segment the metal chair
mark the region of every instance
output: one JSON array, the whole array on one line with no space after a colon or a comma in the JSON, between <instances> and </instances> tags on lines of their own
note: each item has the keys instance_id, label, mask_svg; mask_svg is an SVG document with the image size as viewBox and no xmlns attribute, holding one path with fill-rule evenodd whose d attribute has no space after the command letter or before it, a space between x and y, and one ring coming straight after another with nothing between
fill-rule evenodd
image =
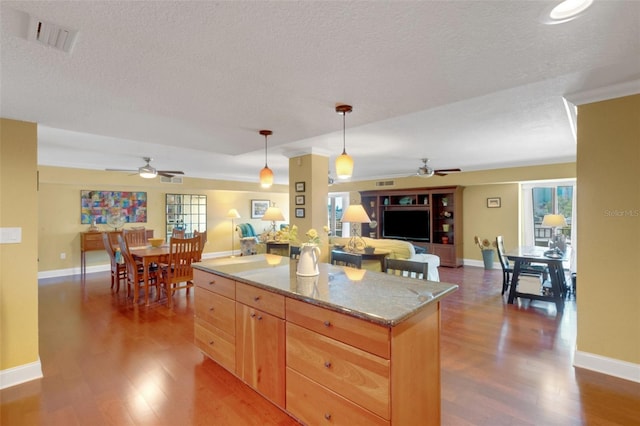
<instances>
[{"instance_id":1,"label":"metal chair","mask_svg":"<svg viewBox=\"0 0 640 426\"><path fill-rule=\"evenodd\" d=\"M499 260L503 271L502 296L506 292L510 284L511 276L513 273L513 269L510 264L509 260L505 254L504 241L503 236L496 236L496 247ZM543 282L548 278L548 268L544 265L536 265L528 264L522 268L520 274L528 276L541 277Z\"/></svg>"},{"instance_id":2,"label":"metal chair","mask_svg":"<svg viewBox=\"0 0 640 426\"><path fill-rule=\"evenodd\" d=\"M420 262L403 259L395 259L385 258L385 272L388 274L425 280L428 280L428 263L424 262Z\"/></svg>"},{"instance_id":3,"label":"metal chair","mask_svg":"<svg viewBox=\"0 0 640 426\"><path fill-rule=\"evenodd\" d=\"M300 246L294 246L290 245L289 248L289 257L292 259L299 259L300 255Z\"/></svg>"},{"instance_id":4,"label":"metal chair","mask_svg":"<svg viewBox=\"0 0 640 426\"><path fill-rule=\"evenodd\" d=\"M362 258L359 254L337 251L331 251L331 264L347 266L359 269L361 269L362 263Z\"/></svg>"}]
</instances>

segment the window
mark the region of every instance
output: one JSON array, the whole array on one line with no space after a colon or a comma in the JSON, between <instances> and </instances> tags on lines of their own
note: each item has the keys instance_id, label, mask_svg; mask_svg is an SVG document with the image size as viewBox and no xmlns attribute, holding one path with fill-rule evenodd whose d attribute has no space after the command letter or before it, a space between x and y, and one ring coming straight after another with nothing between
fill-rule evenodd
<instances>
[{"instance_id":1,"label":"window","mask_svg":"<svg viewBox=\"0 0 640 426\"><path fill-rule=\"evenodd\" d=\"M331 231L331 235L339 237L348 236L348 232L343 234L342 222L341 221L344 207L347 203L348 199L348 194L333 194L329 196L328 203L328 221Z\"/></svg>"},{"instance_id":2,"label":"window","mask_svg":"<svg viewBox=\"0 0 640 426\"><path fill-rule=\"evenodd\" d=\"M552 235L553 229L546 227L542 227L542 223L543 219L546 214L562 214L565 218L567 222L567 227L558 230L570 239L571 234L572 208L574 185L556 186L547 186L541 187L535 186L531 189L532 193L532 200L534 236L535 246L546 246Z\"/></svg>"}]
</instances>

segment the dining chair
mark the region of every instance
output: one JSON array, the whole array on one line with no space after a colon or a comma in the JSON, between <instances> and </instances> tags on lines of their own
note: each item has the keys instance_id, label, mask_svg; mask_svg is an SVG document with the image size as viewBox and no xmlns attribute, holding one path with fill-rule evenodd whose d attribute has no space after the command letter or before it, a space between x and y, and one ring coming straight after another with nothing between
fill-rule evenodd
<instances>
[{"instance_id":1,"label":"dining chair","mask_svg":"<svg viewBox=\"0 0 640 426\"><path fill-rule=\"evenodd\" d=\"M146 230L143 226L139 228L135 228L127 229L123 230L124 239L127 243L129 247L135 247L146 246L148 243L147 239Z\"/></svg>"},{"instance_id":2,"label":"dining chair","mask_svg":"<svg viewBox=\"0 0 640 426\"><path fill-rule=\"evenodd\" d=\"M513 273L513 269L508 258L505 253L506 253L504 246L504 239L501 235L496 237L496 248L503 273L502 293L503 296L511 284L511 278ZM546 281L548 274L548 267L544 265L527 264L522 266L520 272L522 275L540 277L542 281Z\"/></svg>"},{"instance_id":3,"label":"dining chair","mask_svg":"<svg viewBox=\"0 0 640 426\"><path fill-rule=\"evenodd\" d=\"M133 294L132 291L139 292L141 288L144 288L144 272L143 265L135 260L131 253L128 245L123 235L118 235L118 241L126 269L127 295ZM157 267L151 267L148 273L150 282L149 283L149 288L155 287L157 297L158 301L160 297L160 277Z\"/></svg>"},{"instance_id":4,"label":"dining chair","mask_svg":"<svg viewBox=\"0 0 640 426\"><path fill-rule=\"evenodd\" d=\"M182 229L173 228L171 237L180 238L185 238L185 231L186 230Z\"/></svg>"},{"instance_id":5,"label":"dining chair","mask_svg":"<svg viewBox=\"0 0 640 426\"><path fill-rule=\"evenodd\" d=\"M397 259L385 258L385 272L388 274L417 279L428 280L428 262L420 262L403 259Z\"/></svg>"},{"instance_id":6,"label":"dining chair","mask_svg":"<svg viewBox=\"0 0 640 426\"><path fill-rule=\"evenodd\" d=\"M289 248L289 257L292 259L299 259L300 255L300 246L296 246L290 245Z\"/></svg>"},{"instance_id":7,"label":"dining chair","mask_svg":"<svg viewBox=\"0 0 640 426\"><path fill-rule=\"evenodd\" d=\"M338 265L342 265L351 267L361 269L362 263L362 258L359 254L343 252L333 251L331 253L331 264Z\"/></svg>"},{"instance_id":8,"label":"dining chair","mask_svg":"<svg viewBox=\"0 0 640 426\"><path fill-rule=\"evenodd\" d=\"M127 273L125 264L117 259L116 252L120 250L120 248L116 241L115 245L110 237L112 235L108 232L103 232L102 235L105 248L110 259L111 269L111 289L115 288L115 293L119 292L121 280L126 284L126 277Z\"/></svg>"},{"instance_id":9,"label":"dining chair","mask_svg":"<svg viewBox=\"0 0 640 426\"><path fill-rule=\"evenodd\" d=\"M177 238L171 238L170 243L170 251L168 264L163 266L163 281L166 289L169 309L173 307L173 293L179 290L186 289L187 295L189 294L189 290L194 286L192 262L200 256L201 236L183 239Z\"/></svg>"},{"instance_id":10,"label":"dining chair","mask_svg":"<svg viewBox=\"0 0 640 426\"><path fill-rule=\"evenodd\" d=\"M193 260L198 262L202 260L202 256L203 250L207 240L207 235L206 230L202 232L195 230L193 233L193 237L195 237L199 238L198 255L196 259Z\"/></svg>"}]
</instances>

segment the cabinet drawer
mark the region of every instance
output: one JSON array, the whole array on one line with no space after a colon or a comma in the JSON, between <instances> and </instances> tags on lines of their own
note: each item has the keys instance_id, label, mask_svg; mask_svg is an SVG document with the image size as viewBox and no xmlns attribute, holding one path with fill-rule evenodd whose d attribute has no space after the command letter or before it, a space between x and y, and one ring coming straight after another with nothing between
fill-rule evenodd
<instances>
[{"instance_id":1,"label":"cabinet drawer","mask_svg":"<svg viewBox=\"0 0 640 426\"><path fill-rule=\"evenodd\" d=\"M287 382L286 403L286 410L291 413L305 424L314 425L327 423L340 425L363 426L383 426L391 423L320 385L316 383L294 370L287 368L286 377Z\"/></svg>"},{"instance_id":2,"label":"cabinet drawer","mask_svg":"<svg viewBox=\"0 0 640 426\"><path fill-rule=\"evenodd\" d=\"M293 299L287 298L286 303L286 319L303 327L385 358L390 358L390 332L388 328L363 320Z\"/></svg>"},{"instance_id":3,"label":"cabinet drawer","mask_svg":"<svg viewBox=\"0 0 640 426\"><path fill-rule=\"evenodd\" d=\"M194 269L194 281L196 286L222 295L231 299L235 299L235 281L230 279L196 269Z\"/></svg>"},{"instance_id":4,"label":"cabinet drawer","mask_svg":"<svg viewBox=\"0 0 640 426\"><path fill-rule=\"evenodd\" d=\"M203 289L199 289L195 298L195 313L196 317L231 335L235 335L235 301L226 297L220 295Z\"/></svg>"},{"instance_id":5,"label":"cabinet drawer","mask_svg":"<svg viewBox=\"0 0 640 426\"><path fill-rule=\"evenodd\" d=\"M229 371L235 373L235 338L232 336L212 326L195 317L194 331L195 339L195 345L199 348L215 361Z\"/></svg>"},{"instance_id":6,"label":"cabinet drawer","mask_svg":"<svg viewBox=\"0 0 640 426\"><path fill-rule=\"evenodd\" d=\"M105 249L103 238L103 232L89 232L91 233L86 233L81 236L82 245L82 249L85 251L106 250Z\"/></svg>"},{"instance_id":7,"label":"cabinet drawer","mask_svg":"<svg viewBox=\"0 0 640 426\"><path fill-rule=\"evenodd\" d=\"M287 366L303 374L311 379L361 406L386 419L390 418L390 407L389 403L390 395L390 361L380 357L293 324L287 322L286 331L286 360Z\"/></svg>"},{"instance_id":8,"label":"cabinet drawer","mask_svg":"<svg viewBox=\"0 0 640 426\"><path fill-rule=\"evenodd\" d=\"M285 318L285 297L262 289L241 283L236 283L236 300L248 306L250 306L281 318Z\"/></svg>"}]
</instances>

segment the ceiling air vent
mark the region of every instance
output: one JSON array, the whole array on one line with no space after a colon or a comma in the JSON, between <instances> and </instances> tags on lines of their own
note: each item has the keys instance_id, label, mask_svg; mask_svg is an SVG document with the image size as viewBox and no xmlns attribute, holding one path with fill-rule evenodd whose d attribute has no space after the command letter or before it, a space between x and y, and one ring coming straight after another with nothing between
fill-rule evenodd
<instances>
[{"instance_id":1,"label":"ceiling air vent","mask_svg":"<svg viewBox=\"0 0 640 426\"><path fill-rule=\"evenodd\" d=\"M183 182L183 178L181 177L176 176L172 177L161 176L159 180L163 183L182 184Z\"/></svg>"},{"instance_id":2,"label":"ceiling air vent","mask_svg":"<svg viewBox=\"0 0 640 426\"><path fill-rule=\"evenodd\" d=\"M395 185L395 181L391 180L389 181L377 181L375 184L376 187L380 187L393 186Z\"/></svg>"},{"instance_id":3,"label":"ceiling air vent","mask_svg":"<svg viewBox=\"0 0 640 426\"><path fill-rule=\"evenodd\" d=\"M34 41L52 48L63 51L70 54L78 32L55 24L44 21L34 17L30 17L30 20L28 34L28 40Z\"/></svg>"}]
</instances>

